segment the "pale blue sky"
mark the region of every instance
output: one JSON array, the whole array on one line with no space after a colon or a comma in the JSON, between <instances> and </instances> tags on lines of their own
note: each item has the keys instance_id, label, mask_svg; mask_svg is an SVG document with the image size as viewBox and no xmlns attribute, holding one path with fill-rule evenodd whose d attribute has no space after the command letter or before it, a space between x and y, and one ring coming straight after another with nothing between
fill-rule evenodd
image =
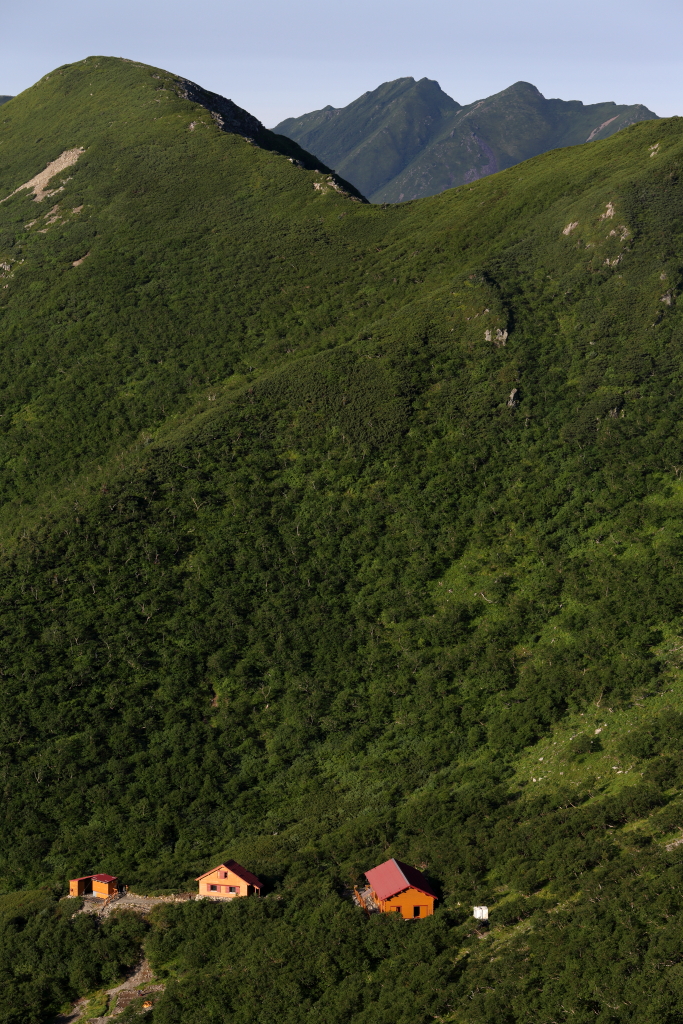
<instances>
[{"instance_id":1,"label":"pale blue sky","mask_svg":"<svg viewBox=\"0 0 683 1024\"><path fill-rule=\"evenodd\" d=\"M384 81L408 75L438 79L443 89L462 104L493 93L521 79L534 83L547 97L626 103L643 102L661 116L683 114L683 81L681 53L683 10L682 0L660 0L656 5L638 0L490 0L486 3L437 0L348 0L343 4L308 0L254 0L250 3L218 0L34 0L29 4L3 0L0 36L0 93L17 94L54 67L94 54L126 56L179 73L235 100L270 127L282 119L330 104L341 106Z\"/></svg>"}]
</instances>

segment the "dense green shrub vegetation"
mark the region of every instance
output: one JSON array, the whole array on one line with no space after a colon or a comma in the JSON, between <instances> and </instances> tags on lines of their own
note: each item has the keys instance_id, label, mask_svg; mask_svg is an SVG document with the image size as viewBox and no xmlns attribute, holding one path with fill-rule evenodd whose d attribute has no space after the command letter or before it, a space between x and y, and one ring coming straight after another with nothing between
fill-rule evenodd
<instances>
[{"instance_id":1,"label":"dense green shrub vegetation","mask_svg":"<svg viewBox=\"0 0 683 1024\"><path fill-rule=\"evenodd\" d=\"M169 74L118 60L96 58L59 70L1 109L0 190L7 197L69 147L85 151L40 204L21 191L0 204L0 494L0 737L0 881L9 894L93 871L109 871L135 887L173 890L228 855L260 873L273 897L228 908L198 905L167 908L152 925L147 952L170 984L152 1012L161 1021L261 1020L390 1021L677 1021L675 926L680 903L681 814L680 696L683 397L677 300L683 264L680 120L643 123L603 143L549 154L468 187L402 207L370 208L335 190L322 172L298 168L285 155L220 131L204 108L182 98ZM393 855L422 866L442 896L436 917L417 924L365 918L342 896L368 866ZM38 1014L91 983L80 975L49 990L27 981ZM67 924L64 941L95 950L103 933L80 917ZM490 934L474 933L469 913L480 902L492 906ZM30 917L36 937L55 913ZM252 980L236 991L230 971Z\"/></svg>"},{"instance_id":2,"label":"dense green shrub vegetation","mask_svg":"<svg viewBox=\"0 0 683 1024\"><path fill-rule=\"evenodd\" d=\"M512 901L497 913L490 932L476 931L461 909L443 910L417 927L389 916L365 919L359 911L323 893L306 890L284 900L229 907L195 904L166 909L157 921L146 948L167 989L154 1009L154 1022L286 1021L406 1023L434 1018L460 1023L528 1020L676 1020L682 994L678 916L681 909L681 870L648 855L602 865L593 871L581 901L568 900L559 906L539 897Z\"/></svg>"},{"instance_id":3,"label":"dense green shrub vegetation","mask_svg":"<svg viewBox=\"0 0 683 1024\"><path fill-rule=\"evenodd\" d=\"M53 1014L56 1008L93 989L115 983L120 974L136 964L147 925L134 913L123 912L102 922L91 914L73 915L81 906L82 900L68 899L57 902L57 895L48 888L0 896L0 1021L4 1024L38 1024Z\"/></svg>"}]
</instances>

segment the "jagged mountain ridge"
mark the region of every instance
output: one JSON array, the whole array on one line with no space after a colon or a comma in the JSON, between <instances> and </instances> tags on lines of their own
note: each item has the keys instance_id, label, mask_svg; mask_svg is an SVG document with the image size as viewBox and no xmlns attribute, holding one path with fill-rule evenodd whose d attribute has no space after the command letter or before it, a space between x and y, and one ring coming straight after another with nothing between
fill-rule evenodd
<instances>
[{"instance_id":1,"label":"jagged mountain ridge","mask_svg":"<svg viewBox=\"0 0 683 1024\"><path fill-rule=\"evenodd\" d=\"M426 196L484 177L548 150L608 137L632 123L657 117L643 105L618 105L612 102L585 105L580 101L547 100L535 86L521 81L490 97L462 106L446 94L436 81L408 77L385 83L343 108L326 107L318 111L282 121L273 131L286 135L317 154L354 184L372 202L399 202Z\"/></svg>"}]
</instances>

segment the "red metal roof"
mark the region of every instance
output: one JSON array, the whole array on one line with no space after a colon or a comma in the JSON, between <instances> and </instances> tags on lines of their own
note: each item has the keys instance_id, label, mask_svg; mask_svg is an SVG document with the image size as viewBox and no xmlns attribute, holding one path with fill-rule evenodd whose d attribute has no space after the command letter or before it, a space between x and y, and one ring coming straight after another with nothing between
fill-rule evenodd
<instances>
[{"instance_id":1,"label":"red metal roof","mask_svg":"<svg viewBox=\"0 0 683 1024\"><path fill-rule=\"evenodd\" d=\"M69 881L79 881L91 879L99 881L107 882L116 881L118 877L102 874L95 874L97 875L82 876L78 878L72 879Z\"/></svg>"},{"instance_id":2,"label":"red metal roof","mask_svg":"<svg viewBox=\"0 0 683 1024\"><path fill-rule=\"evenodd\" d=\"M232 859L225 863L221 864L198 876L197 881L201 880L211 873L222 868L231 871L247 883L252 885L259 889L263 887L258 877L244 868Z\"/></svg>"},{"instance_id":3,"label":"red metal roof","mask_svg":"<svg viewBox=\"0 0 683 1024\"><path fill-rule=\"evenodd\" d=\"M412 887L425 894L434 898L438 898L423 876L418 870L392 858L380 865L364 873L379 900L386 900Z\"/></svg>"},{"instance_id":4,"label":"red metal roof","mask_svg":"<svg viewBox=\"0 0 683 1024\"><path fill-rule=\"evenodd\" d=\"M260 889L262 888L262 884L256 875L250 872L234 861L230 860L226 864L225 866L236 874L246 882Z\"/></svg>"}]
</instances>

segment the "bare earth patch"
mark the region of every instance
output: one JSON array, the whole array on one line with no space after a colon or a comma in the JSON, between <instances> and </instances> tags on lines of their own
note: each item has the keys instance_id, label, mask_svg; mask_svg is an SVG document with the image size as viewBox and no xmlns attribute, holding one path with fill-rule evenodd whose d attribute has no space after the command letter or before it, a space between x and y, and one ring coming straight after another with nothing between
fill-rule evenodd
<instances>
[{"instance_id":1,"label":"bare earth patch","mask_svg":"<svg viewBox=\"0 0 683 1024\"><path fill-rule=\"evenodd\" d=\"M58 173L74 165L84 151L83 147L70 150L65 151L55 160L49 163L46 168L29 181L17 188L1 202L4 202L12 196L25 189L33 189L35 201L40 202L46 195L48 182Z\"/></svg>"},{"instance_id":2,"label":"bare earth patch","mask_svg":"<svg viewBox=\"0 0 683 1024\"><path fill-rule=\"evenodd\" d=\"M593 130L590 134L586 140L586 142L592 141L595 136L601 131L615 120L619 116L615 114L615 116L604 122Z\"/></svg>"},{"instance_id":3,"label":"bare earth patch","mask_svg":"<svg viewBox=\"0 0 683 1024\"><path fill-rule=\"evenodd\" d=\"M103 900L95 897L84 897L82 908L75 912L74 917L82 913L91 913L103 918L107 917L111 914L120 910L131 910L143 914L148 913L157 906L170 903L185 902L196 898L195 894L187 893L154 897L140 895L130 892L123 895L117 895L107 900Z\"/></svg>"}]
</instances>

